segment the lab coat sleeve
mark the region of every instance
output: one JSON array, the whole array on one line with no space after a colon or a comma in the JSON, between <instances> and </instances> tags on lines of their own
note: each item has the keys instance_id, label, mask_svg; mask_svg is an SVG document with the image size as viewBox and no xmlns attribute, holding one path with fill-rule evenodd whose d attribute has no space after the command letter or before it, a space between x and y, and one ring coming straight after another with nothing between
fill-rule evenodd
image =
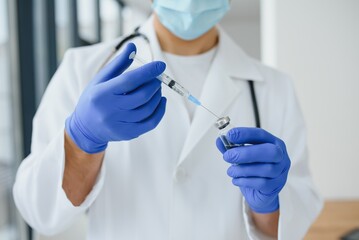
<instances>
[{"instance_id":1,"label":"lab coat sleeve","mask_svg":"<svg viewBox=\"0 0 359 240\"><path fill-rule=\"evenodd\" d=\"M303 239L310 226L314 221L320 212L323 206L323 202L321 198L318 194L311 177L308 164L308 154L306 134L306 129L303 116L295 93L292 81L285 77L281 84L285 84L284 91L280 93L286 98L285 102L282 128L278 137L282 139L286 144L288 153L291 160L291 166L286 184L279 195L280 209L280 213L278 235L278 239ZM251 221L248 205L243 200L244 206L243 208L247 231L251 239L270 239L259 232Z\"/></svg>"},{"instance_id":2,"label":"lab coat sleeve","mask_svg":"<svg viewBox=\"0 0 359 240\"><path fill-rule=\"evenodd\" d=\"M61 65L51 81L46 91L33 121L33 130L31 152L29 156L23 161L18 170L13 190L14 199L17 207L27 223L40 233L47 235L52 235L62 231L68 227L74 220L88 209L95 200L101 189L104 181L105 169L103 165L94 187L86 199L80 206L76 207L69 201L62 187L62 183L64 167L64 132L65 120L72 112L81 93L81 86L76 69L80 59L76 60L76 50L69 50L65 55L64 59Z\"/></svg>"}]
</instances>

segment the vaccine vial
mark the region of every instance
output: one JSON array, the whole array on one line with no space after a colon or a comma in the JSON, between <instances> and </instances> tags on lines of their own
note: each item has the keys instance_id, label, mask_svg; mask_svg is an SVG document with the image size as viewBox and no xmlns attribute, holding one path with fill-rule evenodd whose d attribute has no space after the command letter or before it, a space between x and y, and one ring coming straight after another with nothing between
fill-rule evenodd
<instances>
[{"instance_id":1,"label":"vaccine vial","mask_svg":"<svg viewBox=\"0 0 359 240\"><path fill-rule=\"evenodd\" d=\"M227 117L223 117L218 119L215 124L216 127L219 131L219 137L221 140L224 146L227 150L232 148L242 146L241 144L234 144L229 141L228 140L226 136L227 132L234 127L230 124L230 119L227 115Z\"/></svg>"}]
</instances>

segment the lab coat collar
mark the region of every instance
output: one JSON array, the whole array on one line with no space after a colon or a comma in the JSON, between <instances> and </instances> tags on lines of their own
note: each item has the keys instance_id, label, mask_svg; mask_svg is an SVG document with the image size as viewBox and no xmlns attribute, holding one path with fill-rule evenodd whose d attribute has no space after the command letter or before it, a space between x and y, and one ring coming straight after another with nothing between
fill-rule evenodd
<instances>
[{"instance_id":1,"label":"lab coat collar","mask_svg":"<svg viewBox=\"0 0 359 240\"><path fill-rule=\"evenodd\" d=\"M140 32L144 34L149 40L150 45L151 49L148 50L153 52L149 53L149 54L153 54L153 60L164 61L165 59L163 53L162 55L162 50L158 40L157 35L154 28L154 22L153 24L154 18L153 14L142 26L140 29ZM166 69L166 73L170 75L168 71L171 69Z\"/></svg>"},{"instance_id":2,"label":"lab coat collar","mask_svg":"<svg viewBox=\"0 0 359 240\"><path fill-rule=\"evenodd\" d=\"M218 54L217 58L221 58L221 71L225 73L234 79L260 81L264 81L263 75L259 71L257 67L252 60L228 34L224 31L222 27L218 26L219 36L220 39L218 47Z\"/></svg>"},{"instance_id":3,"label":"lab coat collar","mask_svg":"<svg viewBox=\"0 0 359 240\"><path fill-rule=\"evenodd\" d=\"M210 69L201 94L200 99L203 105L207 107L220 116L224 116L229 108L238 97L242 90L242 87L247 85L237 80L242 80L246 81L251 80L259 82L263 81L264 79L254 62L244 52L228 35L220 26L219 29L219 35L220 39L216 55ZM213 126L216 119L202 108L198 107L194 115L188 134L181 152L177 166L179 166L185 161L200 142L200 141ZM149 38L155 60L164 60L161 48L156 35L153 25L153 16L143 26L140 31L145 34ZM170 69L167 69L168 74L171 75Z\"/></svg>"}]
</instances>

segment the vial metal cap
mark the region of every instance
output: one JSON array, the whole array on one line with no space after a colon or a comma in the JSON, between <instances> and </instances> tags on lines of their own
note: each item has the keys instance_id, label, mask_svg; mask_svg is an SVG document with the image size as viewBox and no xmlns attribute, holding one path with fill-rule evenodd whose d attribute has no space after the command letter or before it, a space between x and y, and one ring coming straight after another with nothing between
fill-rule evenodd
<instances>
[{"instance_id":1,"label":"vial metal cap","mask_svg":"<svg viewBox=\"0 0 359 240\"><path fill-rule=\"evenodd\" d=\"M223 117L218 119L215 124L216 128L220 129L219 130L223 129L230 124L230 119L227 115L227 117Z\"/></svg>"}]
</instances>

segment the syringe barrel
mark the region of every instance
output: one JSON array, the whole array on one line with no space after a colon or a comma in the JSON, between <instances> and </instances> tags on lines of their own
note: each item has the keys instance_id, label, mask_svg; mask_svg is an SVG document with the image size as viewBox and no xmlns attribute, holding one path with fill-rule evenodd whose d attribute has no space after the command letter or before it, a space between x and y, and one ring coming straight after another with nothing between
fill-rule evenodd
<instances>
[{"instance_id":1,"label":"syringe barrel","mask_svg":"<svg viewBox=\"0 0 359 240\"><path fill-rule=\"evenodd\" d=\"M181 95L181 96L185 97L189 97L190 95L189 91L186 89L181 85L177 82L167 75L163 73L157 78L169 87L174 91Z\"/></svg>"},{"instance_id":2,"label":"syringe barrel","mask_svg":"<svg viewBox=\"0 0 359 240\"><path fill-rule=\"evenodd\" d=\"M175 81L167 75L163 73L161 75L157 77L159 80L168 86L169 86L170 82L173 81Z\"/></svg>"},{"instance_id":3,"label":"syringe barrel","mask_svg":"<svg viewBox=\"0 0 359 240\"><path fill-rule=\"evenodd\" d=\"M161 75L156 78L158 79L173 90L182 96L188 98L190 95L189 91L187 90L177 82L167 75L168 74L162 73ZM146 64L146 61L141 58L137 55L135 55L134 60L135 60L141 64Z\"/></svg>"}]
</instances>

